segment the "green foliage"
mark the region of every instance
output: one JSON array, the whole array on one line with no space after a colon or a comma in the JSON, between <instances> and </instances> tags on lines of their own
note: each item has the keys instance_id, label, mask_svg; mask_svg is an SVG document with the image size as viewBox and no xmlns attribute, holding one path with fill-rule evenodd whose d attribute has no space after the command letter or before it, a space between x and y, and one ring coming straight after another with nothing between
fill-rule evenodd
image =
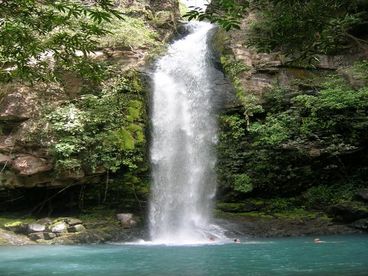
<instances>
[{"instance_id":1,"label":"green foliage","mask_svg":"<svg viewBox=\"0 0 368 276\"><path fill-rule=\"evenodd\" d=\"M250 118L255 114L263 111L262 107L259 103L259 99L255 96L250 93L244 91L240 76L241 73L246 72L250 70L250 68L240 61L236 60L231 56L221 56L221 62L224 69L226 73L230 78L235 89L236 95L244 107L244 113L247 122L247 126L249 126Z\"/></svg>"},{"instance_id":2,"label":"green foliage","mask_svg":"<svg viewBox=\"0 0 368 276\"><path fill-rule=\"evenodd\" d=\"M15 1L2 1L0 8L1 19L0 24L0 81L10 81L14 79L19 79L31 81L44 80L51 80L55 78L60 70L73 70L79 72L82 76L91 77L90 73L100 70L99 66L88 59L88 55L97 47L95 38L107 34L107 30L102 27L100 23L111 21L113 17L121 18L121 14L114 7L112 1L108 0L97 1L91 5L87 5L80 1L69 0L65 1L13 0Z\"/></svg>"},{"instance_id":3,"label":"green foliage","mask_svg":"<svg viewBox=\"0 0 368 276\"><path fill-rule=\"evenodd\" d=\"M238 192L247 193L252 191L253 189L253 187L251 179L247 174L240 174L234 176L234 190Z\"/></svg>"},{"instance_id":4,"label":"green foliage","mask_svg":"<svg viewBox=\"0 0 368 276\"><path fill-rule=\"evenodd\" d=\"M357 189L353 183L348 183L345 185L334 185L330 186L322 185L311 187L304 195L307 207L315 209L320 209L322 210L331 205L339 203L346 201L351 201Z\"/></svg>"},{"instance_id":5,"label":"green foliage","mask_svg":"<svg viewBox=\"0 0 368 276\"><path fill-rule=\"evenodd\" d=\"M244 141L246 137L246 123L242 115L236 114L232 115L221 115L219 122L221 130L222 130L219 135L218 156L217 170L222 189L234 189L233 181L234 174L240 174L243 163L242 161L244 157L243 147Z\"/></svg>"},{"instance_id":6,"label":"green foliage","mask_svg":"<svg viewBox=\"0 0 368 276\"><path fill-rule=\"evenodd\" d=\"M292 195L301 193L313 186L320 185L328 187L333 183L346 187L346 183L350 183L354 186L360 185L361 179L366 179L366 173L368 166L368 161L366 157L366 134L368 130L368 93L367 86L357 89L353 89L341 78L333 76L326 78L325 82L320 84L320 91L314 94L305 94L301 91L292 93L286 90L278 88L269 91L263 102L262 106L267 113L258 113L247 128L247 117L239 114L223 115L220 121L221 130L218 151L218 167L219 181L223 190L234 195L243 193L243 182L246 191L249 183L253 186L252 193L266 195ZM337 197L345 198L341 192ZM239 176L247 176L240 180ZM350 193L346 189L346 195Z\"/></svg>"},{"instance_id":7,"label":"green foliage","mask_svg":"<svg viewBox=\"0 0 368 276\"><path fill-rule=\"evenodd\" d=\"M115 172L122 167L132 170L137 168L137 165L143 161L145 139L144 130L144 118L145 114L142 95L142 87L139 81L137 73L128 73L125 77L117 79L113 85L104 88L100 95L84 94L78 101L68 103L63 106L49 112L46 117L47 122L50 126L44 136L51 144L56 162L56 167L60 170L71 170L78 171L82 169L86 171L94 171L101 168Z\"/></svg>"},{"instance_id":8,"label":"green foliage","mask_svg":"<svg viewBox=\"0 0 368 276\"><path fill-rule=\"evenodd\" d=\"M308 1L300 0L247 0L243 1L231 0L218 0L212 2L210 7L205 12L197 8L184 15L190 19L207 20L217 23L226 30L234 29L240 29L241 21L250 11L257 14L256 20L250 24L250 31L247 35L248 39L247 44L255 47L262 52L280 51L292 58L292 60L307 61L311 63L318 62L318 54L324 53L332 54L350 47L353 45L366 50L368 42L364 37L367 33L361 31L365 26L368 16L366 3L359 0L315 0Z\"/></svg>"},{"instance_id":9,"label":"green foliage","mask_svg":"<svg viewBox=\"0 0 368 276\"><path fill-rule=\"evenodd\" d=\"M250 68L241 62L236 60L230 56L222 56L221 59L221 63L228 76L231 78L235 78L241 73L245 71L249 71L251 69Z\"/></svg>"},{"instance_id":10,"label":"green foliage","mask_svg":"<svg viewBox=\"0 0 368 276\"><path fill-rule=\"evenodd\" d=\"M210 7L205 11L204 11L199 8L194 7L183 16L188 18L188 20L197 19L201 21L208 20L213 23L216 23L222 27L226 30L234 29L240 29L240 24L241 19L249 6L249 1L222 0L218 0L212 2Z\"/></svg>"},{"instance_id":11,"label":"green foliage","mask_svg":"<svg viewBox=\"0 0 368 276\"><path fill-rule=\"evenodd\" d=\"M354 38L350 31L361 24L367 14L357 9L357 1L337 0L314 0L312 1L259 1L264 3L258 20L252 25L249 40L249 45L254 46L258 49L265 52L280 50L296 59L312 61L317 58L314 54L325 53L335 53L342 50L347 47L349 42Z\"/></svg>"},{"instance_id":12,"label":"green foliage","mask_svg":"<svg viewBox=\"0 0 368 276\"><path fill-rule=\"evenodd\" d=\"M137 48L141 47L154 46L160 44L158 34L151 27L147 25L143 19L123 16L123 20L116 19L112 19L111 21L104 24L103 25L105 29L109 30L109 33L103 36L98 39L99 45L101 47L121 48L126 49Z\"/></svg>"},{"instance_id":13,"label":"green foliage","mask_svg":"<svg viewBox=\"0 0 368 276\"><path fill-rule=\"evenodd\" d=\"M368 81L368 61L364 60L363 61L355 63L352 69L353 69L353 76L358 79L362 79L366 81Z\"/></svg>"}]
</instances>

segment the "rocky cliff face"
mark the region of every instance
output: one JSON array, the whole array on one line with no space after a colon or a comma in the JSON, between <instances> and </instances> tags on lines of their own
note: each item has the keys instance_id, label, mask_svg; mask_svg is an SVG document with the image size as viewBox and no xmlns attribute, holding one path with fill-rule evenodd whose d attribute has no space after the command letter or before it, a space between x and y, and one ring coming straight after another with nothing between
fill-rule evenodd
<instances>
[{"instance_id":1,"label":"rocky cliff face","mask_svg":"<svg viewBox=\"0 0 368 276\"><path fill-rule=\"evenodd\" d=\"M64 106L76 103L89 91L93 91L97 96L101 88L95 84L85 80L70 72L65 72L61 80L54 83L34 83L30 85L23 83L11 83L0 87L0 185L1 195L8 199L9 191L19 188L48 187L67 187L71 185L96 183L101 181L101 176L106 174L106 170L102 168L91 170L81 168L77 170L57 169L54 150L51 146L56 143L53 137L46 138L40 134L50 128L50 111L59 109ZM179 5L177 0L153 1L117 1L125 15L125 21L106 27L111 29L112 33L100 40L101 47L90 57L114 69L114 74L125 78L126 74L131 75L133 71L136 78L128 77L131 83L127 83L125 89L134 92L138 83L142 80L141 75L146 65L154 55L158 53L165 47L165 43L171 38L176 29L179 16ZM109 78L103 82L109 84ZM113 88L114 84L109 86Z\"/></svg>"},{"instance_id":2,"label":"rocky cliff face","mask_svg":"<svg viewBox=\"0 0 368 276\"><path fill-rule=\"evenodd\" d=\"M340 143L354 143L354 151L341 149L332 153L325 149L334 146L334 140L329 137L348 137L352 131L342 126L349 126L354 129L353 125L364 118L354 119L355 114L366 113L366 107L359 109L358 104L349 108L350 115L346 115L344 109L332 106L314 116L306 106L300 107L294 103L304 97L315 97L316 101L310 108L315 107L321 92L330 89L331 97L325 101L333 101L338 91L345 90L352 95L365 91L367 84L365 69L359 73L357 68L368 58L367 52L352 47L349 51L331 56L320 55L317 62L313 64L294 64L280 52L260 53L246 45L248 26L257 18L253 13L242 21L241 30L233 30L227 33L220 31L217 35L217 48L221 53L221 61L225 72L233 84L236 96L220 118L221 131L218 152L219 199L236 205L262 202L267 204L255 209L239 211L250 216L260 216L260 214L272 214L276 217L284 213L291 217L297 217L300 210L319 211L327 213L329 217L341 222L350 223L347 217L352 218L353 210L367 210L367 204L356 198L360 190L366 186L366 173L360 174L367 169L367 160L363 156L367 149L365 134L357 134L354 139ZM324 82L330 78L342 85L332 83L328 88ZM319 117L324 112L329 115L321 121ZM362 225L356 222L354 227L363 230ZM347 213L343 220L336 213ZM341 97L335 100L337 104L344 101ZM314 126L307 125L308 120L314 121ZM298 127L309 134L300 134ZM334 121L338 116L341 121ZM334 124L340 126L335 129ZM221 202L217 207L221 209Z\"/></svg>"},{"instance_id":3,"label":"rocky cliff face","mask_svg":"<svg viewBox=\"0 0 368 276\"><path fill-rule=\"evenodd\" d=\"M365 84L360 81L348 76L348 72L343 70L351 66L356 62L368 58L368 52L357 49L353 49L348 53L332 55L319 55L318 62L313 64L313 67L307 64L290 65L290 60L279 52L267 53L260 53L246 45L249 25L254 21L257 20L255 14L250 14L242 21L240 30L233 30L227 33L222 32L218 34L219 44L219 49L225 57L234 63L242 64L243 68L237 75L242 88L247 92L261 96L271 88L279 85L284 87L297 89L295 80L306 80L311 79L317 75L328 72L337 71L349 79L353 85L361 85Z\"/></svg>"}]
</instances>

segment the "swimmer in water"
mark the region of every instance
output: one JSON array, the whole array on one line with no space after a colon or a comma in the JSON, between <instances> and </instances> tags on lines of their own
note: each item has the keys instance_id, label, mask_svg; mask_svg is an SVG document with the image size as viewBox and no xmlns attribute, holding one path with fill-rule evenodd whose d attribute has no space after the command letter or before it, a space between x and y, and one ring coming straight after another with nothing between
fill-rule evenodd
<instances>
[{"instance_id":1,"label":"swimmer in water","mask_svg":"<svg viewBox=\"0 0 368 276\"><path fill-rule=\"evenodd\" d=\"M324 243L324 241L322 241L318 238L315 238L314 241L314 243Z\"/></svg>"}]
</instances>

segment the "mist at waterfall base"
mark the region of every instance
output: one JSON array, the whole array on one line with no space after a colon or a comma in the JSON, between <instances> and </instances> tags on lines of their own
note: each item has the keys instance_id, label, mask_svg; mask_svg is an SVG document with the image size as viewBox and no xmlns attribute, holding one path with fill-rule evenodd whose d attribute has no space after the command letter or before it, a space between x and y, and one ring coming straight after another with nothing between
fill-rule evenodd
<instances>
[{"instance_id":1,"label":"mist at waterfall base","mask_svg":"<svg viewBox=\"0 0 368 276\"><path fill-rule=\"evenodd\" d=\"M218 72L214 67L209 42L213 25L205 22L191 22L186 24L188 35L170 45L166 55L157 62L155 71L153 75L153 89L151 113L152 129L151 159L152 177L152 182L149 218L151 239L154 243L177 244L193 244L207 242L211 239L221 240L225 238L221 228L211 223L212 200L216 191L216 176L215 172L216 156L214 148L217 138L217 130L215 100L213 89L213 84Z\"/></svg>"},{"instance_id":2,"label":"mist at waterfall base","mask_svg":"<svg viewBox=\"0 0 368 276\"><path fill-rule=\"evenodd\" d=\"M222 245L173 246L155 245L151 246L123 245L53 246L0 247L0 275L4 276L13 275L39 276L62 275L114 276L127 275L209 275L213 276L220 275L317 275L325 276L350 275L368 275L368 235L355 235L353 236L341 236L319 237L327 243L314 244L312 237L276 239L249 240L240 244L230 243Z\"/></svg>"}]
</instances>

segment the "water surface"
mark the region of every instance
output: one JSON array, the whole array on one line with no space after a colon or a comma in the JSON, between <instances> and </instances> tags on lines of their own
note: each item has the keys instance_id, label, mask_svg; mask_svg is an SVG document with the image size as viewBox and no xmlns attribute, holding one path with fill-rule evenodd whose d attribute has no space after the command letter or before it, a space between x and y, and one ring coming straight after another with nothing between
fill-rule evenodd
<instances>
[{"instance_id":1,"label":"water surface","mask_svg":"<svg viewBox=\"0 0 368 276\"><path fill-rule=\"evenodd\" d=\"M51 275L102 275L106 276L113 275L269 275L368 275L368 235L356 235L354 236L339 236L319 237L327 243L313 244L313 238L294 238L250 240L242 239L242 244L214 244L195 246L134 245L118 245L54 246L0 247L0 275L32 275L36 276Z\"/></svg>"}]
</instances>

